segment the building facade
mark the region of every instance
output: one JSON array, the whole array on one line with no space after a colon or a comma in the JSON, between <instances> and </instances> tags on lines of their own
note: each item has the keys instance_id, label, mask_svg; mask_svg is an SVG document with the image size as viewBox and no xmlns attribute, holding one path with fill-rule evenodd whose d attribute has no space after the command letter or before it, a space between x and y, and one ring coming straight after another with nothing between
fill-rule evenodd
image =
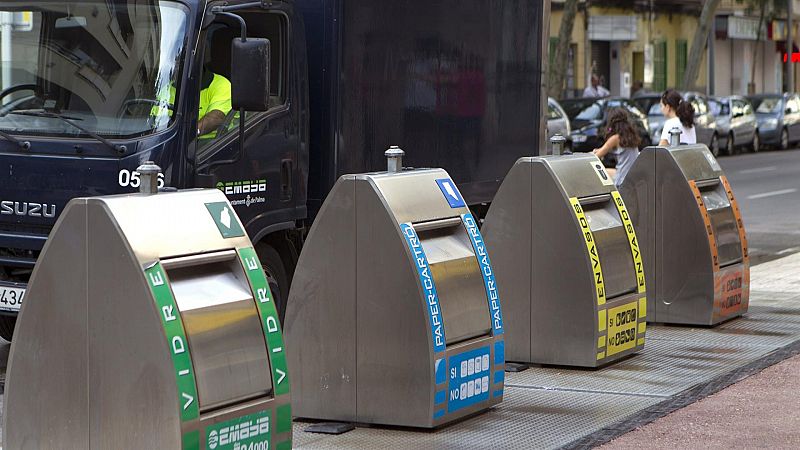
<instances>
[{"instance_id":1,"label":"building facade","mask_svg":"<svg viewBox=\"0 0 800 450\"><path fill-rule=\"evenodd\" d=\"M639 87L653 91L660 91L681 84L703 4L703 0L642 0L580 1L574 23L568 60L559 62L553 60L563 16L564 0L553 0L550 28L550 64L567 64L565 97L580 96L593 74L597 74L612 95L628 96ZM775 12L762 24L761 33L757 33L759 17L749 10L746 3L733 0L723 0L718 8L695 86L697 90L717 95L744 95L754 92L778 92L784 89L786 21L784 12ZM794 12L800 12L800 1L794 0L798 5ZM793 27L797 36L797 24Z\"/></svg>"}]
</instances>

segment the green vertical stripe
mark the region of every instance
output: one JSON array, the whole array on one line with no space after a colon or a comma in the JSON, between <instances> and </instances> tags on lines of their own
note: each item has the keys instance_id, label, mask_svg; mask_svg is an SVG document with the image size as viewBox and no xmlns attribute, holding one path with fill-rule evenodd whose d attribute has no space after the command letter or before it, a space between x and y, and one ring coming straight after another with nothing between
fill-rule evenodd
<instances>
[{"instance_id":1,"label":"green vertical stripe","mask_svg":"<svg viewBox=\"0 0 800 450\"><path fill-rule=\"evenodd\" d=\"M277 310L264 273L257 255L254 249L251 247L239 249L239 255L252 290L261 319L264 333L266 337L273 379L274 392L276 397L291 392L284 345Z\"/></svg>"},{"instance_id":2,"label":"green vertical stripe","mask_svg":"<svg viewBox=\"0 0 800 450\"><path fill-rule=\"evenodd\" d=\"M277 408L276 413L277 416L276 433L280 433L291 432L292 428L292 423L291 408L290 404L285 404L287 405L282 405Z\"/></svg>"},{"instance_id":3,"label":"green vertical stripe","mask_svg":"<svg viewBox=\"0 0 800 450\"><path fill-rule=\"evenodd\" d=\"M188 432L183 435L182 442L182 448L185 450L192 450L199 449L200 440L199 437L200 435L198 430Z\"/></svg>"},{"instance_id":4,"label":"green vertical stripe","mask_svg":"<svg viewBox=\"0 0 800 450\"><path fill-rule=\"evenodd\" d=\"M145 270L145 276L153 294L165 333L173 364L178 392L178 408L180 412L181 420L184 424L198 418L199 411L196 386L189 347L181 317L164 271L160 263L156 263L155 265ZM199 448L199 438L188 433L183 436L183 449L190 449Z\"/></svg>"}]
</instances>

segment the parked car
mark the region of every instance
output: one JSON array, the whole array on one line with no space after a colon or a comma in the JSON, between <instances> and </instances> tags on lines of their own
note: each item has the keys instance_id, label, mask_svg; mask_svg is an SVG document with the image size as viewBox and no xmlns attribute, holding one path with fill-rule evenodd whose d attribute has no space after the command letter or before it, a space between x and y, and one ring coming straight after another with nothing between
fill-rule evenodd
<instances>
[{"instance_id":1,"label":"parked car","mask_svg":"<svg viewBox=\"0 0 800 450\"><path fill-rule=\"evenodd\" d=\"M648 144L649 134L649 126L647 117L628 100L624 98L613 97L600 99L594 98L566 99L559 101L570 120L572 149L576 152L589 152L601 146L604 141L604 132L603 127L609 109L621 107L628 111L636 124L642 138L640 148L644 148Z\"/></svg>"},{"instance_id":2,"label":"parked car","mask_svg":"<svg viewBox=\"0 0 800 450\"><path fill-rule=\"evenodd\" d=\"M571 132L570 122L566 113L559 103L553 98L549 96L548 101L547 128L547 136L548 140L556 134L560 134L569 140Z\"/></svg>"},{"instance_id":3,"label":"parked car","mask_svg":"<svg viewBox=\"0 0 800 450\"><path fill-rule=\"evenodd\" d=\"M709 98L709 107L716 120L716 128L719 139L720 148L728 155L733 154L736 148L746 146L755 152L759 151L760 141L757 131L757 120L751 104L746 98L738 96Z\"/></svg>"},{"instance_id":4,"label":"parked car","mask_svg":"<svg viewBox=\"0 0 800 450\"><path fill-rule=\"evenodd\" d=\"M765 94L748 97L756 114L759 140L760 144L774 146L781 149L786 149L793 143L800 141L800 97L796 94L779 94Z\"/></svg>"},{"instance_id":5,"label":"parked car","mask_svg":"<svg viewBox=\"0 0 800 450\"><path fill-rule=\"evenodd\" d=\"M708 101L705 95L698 92L681 92L682 97L691 103L695 111L695 122L697 142L707 145L715 156L719 154L719 138L714 117L709 108ZM661 93L648 92L635 95L632 101L640 110L647 114L647 119L650 125L650 142L657 146L660 141L663 125L666 119L661 110Z\"/></svg>"}]
</instances>

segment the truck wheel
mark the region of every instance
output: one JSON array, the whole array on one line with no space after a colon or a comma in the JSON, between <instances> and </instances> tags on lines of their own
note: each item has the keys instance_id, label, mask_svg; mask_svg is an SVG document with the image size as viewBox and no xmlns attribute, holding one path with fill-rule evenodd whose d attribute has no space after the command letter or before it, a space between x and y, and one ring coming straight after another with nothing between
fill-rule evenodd
<instances>
[{"instance_id":1,"label":"truck wheel","mask_svg":"<svg viewBox=\"0 0 800 450\"><path fill-rule=\"evenodd\" d=\"M11 342L16 322L16 317L8 316L0 316L0 336L7 341Z\"/></svg>"},{"instance_id":2,"label":"truck wheel","mask_svg":"<svg viewBox=\"0 0 800 450\"><path fill-rule=\"evenodd\" d=\"M284 262L279 253L274 247L268 244L258 245L257 252L262 265L278 312L280 323L283 324L290 286L289 279Z\"/></svg>"}]
</instances>

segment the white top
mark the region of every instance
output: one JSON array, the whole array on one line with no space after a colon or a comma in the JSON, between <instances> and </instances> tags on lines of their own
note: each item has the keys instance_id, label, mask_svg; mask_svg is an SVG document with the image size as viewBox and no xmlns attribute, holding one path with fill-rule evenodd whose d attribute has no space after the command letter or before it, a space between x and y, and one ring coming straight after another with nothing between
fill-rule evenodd
<instances>
[{"instance_id":1,"label":"white top","mask_svg":"<svg viewBox=\"0 0 800 450\"><path fill-rule=\"evenodd\" d=\"M596 89L590 85L591 86L587 86L583 92L583 97L595 98L600 97L605 97L610 95L609 91L602 86L598 85Z\"/></svg>"},{"instance_id":2,"label":"white top","mask_svg":"<svg viewBox=\"0 0 800 450\"><path fill-rule=\"evenodd\" d=\"M674 117L666 120L663 127L660 140L670 141L670 130L675 127L679 128L681 130L680 141L681 144L696 144L697 142L695 130L695 127L685 128L678 117Z\"/></svg>"},{"instance_id":3,"label":"white top","mask_svg":"<svg viewBox=\"0 0 800 450\"><path fill-rule=\"evenodd\" d=\"M619 147L613 151L617 158L616 167L615 184L618 188L621 186L626 176L636 159L639 153L639 149L635 147L625 148Z\"/></svg>"}]
</instances>

